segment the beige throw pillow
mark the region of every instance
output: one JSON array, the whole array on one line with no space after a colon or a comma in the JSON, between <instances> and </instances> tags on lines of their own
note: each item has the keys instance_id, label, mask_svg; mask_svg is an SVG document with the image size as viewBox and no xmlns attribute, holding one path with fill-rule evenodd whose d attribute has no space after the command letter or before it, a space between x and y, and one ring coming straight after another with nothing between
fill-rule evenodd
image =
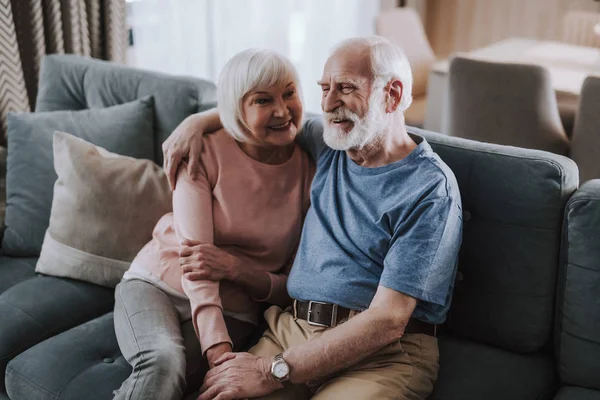
<instances>
[{"instance_id":1,"label":"beige throw pillow","mask_svg":"<svg viewBox=\"0 0 600 400\"><path fill-rule=\"evenodd\" d=\"M84 140L63 132L55 132L53 140L54 165L58 178L55 184L49 227L46 232L36 271L44 274L81 280L113 288L120 280L138 251L151 239L154 226L163 215L172 210L171 193L166 176L161 168L151 161L127 157L111 153Z\"/></svg>"}]
</instances>

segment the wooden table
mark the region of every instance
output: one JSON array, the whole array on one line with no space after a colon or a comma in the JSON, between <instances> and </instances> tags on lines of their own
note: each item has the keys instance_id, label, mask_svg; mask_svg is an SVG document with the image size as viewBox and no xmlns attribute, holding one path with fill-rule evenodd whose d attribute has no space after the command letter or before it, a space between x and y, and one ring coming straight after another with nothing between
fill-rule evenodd
<instances>
[{"instance_id":1,"label":"wooden table","mask_svg":"<svg viewBox=\"0 0 600 400\"><path fill-rule=\"evenodd\" d=\"M544 67L550 72L552 85L556 92L558 101L577 101L581 91L582 83L588 75L600 75L600 49L580 46L550 41L540 41L516 38L511 38L468 53L460 53L460 55L475 59L496 62L536 64ZM429 75L427 104L424 128L429 130L447 133L447 115L448 81L449 59L435 63Z\"/></svg>"}]
</instances>

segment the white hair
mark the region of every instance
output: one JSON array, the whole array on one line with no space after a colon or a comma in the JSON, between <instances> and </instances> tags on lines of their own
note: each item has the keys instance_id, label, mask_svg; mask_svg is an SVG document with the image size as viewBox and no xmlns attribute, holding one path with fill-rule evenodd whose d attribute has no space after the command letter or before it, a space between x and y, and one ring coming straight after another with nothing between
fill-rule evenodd
<instances>
[{"instance_id":1,"label":"white hair","mask_svg":"<svg viewBox=\"0 0 600 400\"><path fill-rule=\"evenodd\" d=\"M412 86L413 80L411 68L407 57L402 49L385 38L373 35L374 36L352 38L344 40L333 48L331 53L350 47L359 46L366 46L370 51L370 55L371 67L373 75L373 90L385 87L391 80L396 79L400 80L403 86L402 95L398 109L403 112L409 107L412 102Z\"/></svg>"},{"instance_id":2,"label":"white hair","mask_svg":"<svg viewBox=\"0 0 600 400\"><path fill-rule=\"evenodd\" d=\"M287 84L290 77L296 84L296 89L301 100L300 84L298 74L292 63L285 57L274 51L262 49L247 49L233 56L223 68L220 74L217 87L217 106L224 129L236 140L242 142L249 141L246 132L248 128L243 117L243 101L246 94L259 88L266 88L278 84Z\"/></svg>"}]
</instances>

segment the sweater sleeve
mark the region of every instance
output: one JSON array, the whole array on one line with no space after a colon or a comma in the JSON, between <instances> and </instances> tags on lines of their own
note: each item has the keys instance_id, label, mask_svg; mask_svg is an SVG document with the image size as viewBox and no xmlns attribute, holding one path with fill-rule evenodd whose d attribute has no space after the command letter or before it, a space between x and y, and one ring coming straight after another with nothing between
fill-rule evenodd
<instances>
[{"instance_id":1,"label":"sweater sleeve","mask_svg":"<svg viewBox=\"0 0 600 400\"><path fill-rule=\"evenodd\" d=\"M182 163L177 174L177 184L173 194L173 209L175 230L180 244L186 239L202 243L213 244L214 238L212 191L204 169L201 164L196 180L191 179L187 171L187 164ZM222 306L219 291L219 283L207 280L191 281L182 276L182 286L191 303L193 324L200 343L203 355L214 345L225 342L232 344L222 313Z\"/></svg>"},{"instance_id":2,"label":"sweater sleeve","mask_svg":"<svg viewBox=\"0 0 600 400\"><path fill-rule=\"evenodd\" d=\"M295 257L295 253L293 258L283 267L281 271L277 273L267 272L270 280L270 288L266 297L262 298L254 298L255 301L260 302L265 302L271 304L277 305L283 308L287 307L292 302L287 291L287 279Z\"/></svg>"}]
</instances>

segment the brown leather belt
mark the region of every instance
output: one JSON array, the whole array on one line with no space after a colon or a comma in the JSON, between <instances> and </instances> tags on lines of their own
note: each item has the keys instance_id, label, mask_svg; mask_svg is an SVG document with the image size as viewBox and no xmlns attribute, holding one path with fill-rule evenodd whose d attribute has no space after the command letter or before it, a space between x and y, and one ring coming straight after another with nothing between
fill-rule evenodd
<instances>
[{"instance_id":1,"label":"brown leather belt","mask_svg":"<svg viewBox=\"0 0 600 400\"><path fill-rule=\"evenodd\" d=\"M352 312L352 310L333 304L314 301L304 301L294 300L293 307L294 318L306 320L311 325L325 327L334 327L344 320L348 319ZM404 333L407 334L424 334L436 337L436 325L423 322L414 318L410 318Z\"/></svg>"}]
</instances>

